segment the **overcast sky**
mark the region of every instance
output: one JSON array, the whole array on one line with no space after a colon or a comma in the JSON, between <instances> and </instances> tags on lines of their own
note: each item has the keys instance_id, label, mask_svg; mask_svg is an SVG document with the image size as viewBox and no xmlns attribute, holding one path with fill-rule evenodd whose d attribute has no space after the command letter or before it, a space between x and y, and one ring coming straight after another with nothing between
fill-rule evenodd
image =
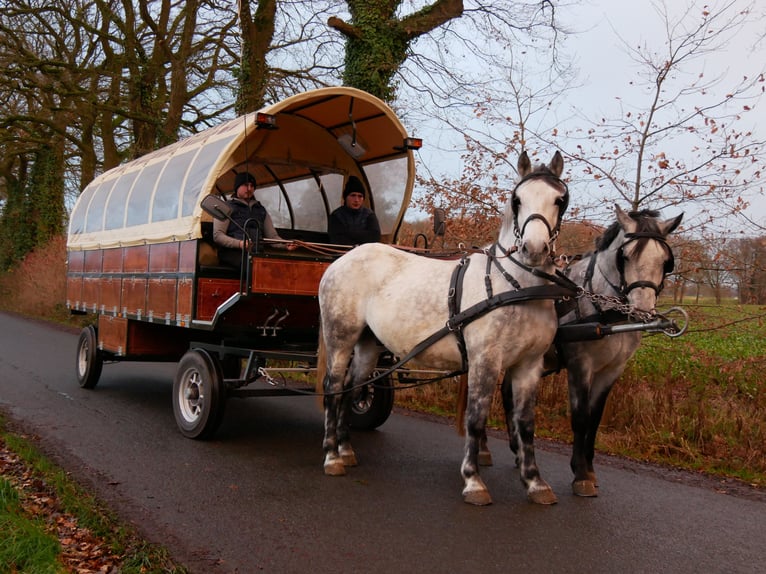
<instances>
[{"instance_id":1,"label":"overcast sky","mask_svg":"<svg viewBox=\"0 0 766 574\"><path fill-rule=\"evenodd\" d=\"M624 43L632 47L645 44L658 51L663 50L667 36L663 20L659 17L649 1L607 0L588 0L562 8L556 15L574 33L566 39L566 52L572 56L579 71L577 86L566 94L565 103L559 107L559 115L571 119L573 109L594 120L599 117L619 117L619 97L624 104L636 90L629 85L640 69L627 52ZM744 74L754 76L766 68L763 37L765 27L762 20L745 28L722 50L698 63L706 78L725 76L720 91ZM428 152L429 137L426 133L426 145L421 152L421 159L431 167L449 165L455 170L460 163L445 153L445 140L440 135L437 145ZM752 205L747 213L766 228L766 198L761 194L750 198ZM766 139L766 115L757 112L746 115L747 127ZM678 12L690 4L686 0L668 0L669 10ZM696 17L709 2L695 1L693 12ZM756 10L761 18L766 10L766 2L758 0ZM748 0L735 0L735 4L746 7ZM462 143L457 139L454 144L458 150Z\"/></svg>"}]
</instances>

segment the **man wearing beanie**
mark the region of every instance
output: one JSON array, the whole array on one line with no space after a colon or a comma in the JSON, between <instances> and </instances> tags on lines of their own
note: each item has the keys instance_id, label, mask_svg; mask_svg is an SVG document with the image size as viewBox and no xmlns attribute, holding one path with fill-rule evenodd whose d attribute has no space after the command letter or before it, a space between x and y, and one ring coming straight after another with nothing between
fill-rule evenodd
<instances>
[{"instance_id":1,"label":"man wearing beanie","mask_svg":"<svg viewBox=\"0 0 766 574\"><path fill-rule=\"evenodd\" d=\"M214 220L213 239L219 247L218 252L219 263L239 268L242 260L242 249L249 247L243 231L246 221L254 219L257 223L257 227L251 223L247 230L251 239L262 238L281 240L265 207L254 198L256 181L253 175L248 172L241 172L236 175L232 197L227 202L232 209L231 218L237 225L228 220ZM291 250L296 248L292 245L277 244L273 247Z\"/></svg>"},{"instance_id":2,"label":"man wearing beanie","mask_svg":"<svg viewBox=\"0 0 766 574\"><path fill-rule=\"evenodd\" d=\"M349 176L343 191L343 205L336 209L330 216L328 224L328 232L331 244L354 245L380 241L380 227L376 216L371 210L363 205L366 191L361 181L355 176Z\"/></svg>"}]
</instances>

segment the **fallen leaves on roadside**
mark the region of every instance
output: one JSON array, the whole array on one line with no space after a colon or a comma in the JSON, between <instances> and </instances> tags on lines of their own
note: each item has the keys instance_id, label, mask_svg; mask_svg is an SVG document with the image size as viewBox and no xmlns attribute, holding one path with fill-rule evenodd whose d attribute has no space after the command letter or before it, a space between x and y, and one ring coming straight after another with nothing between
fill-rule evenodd
<instances>
[{"instance_id":1,"label":"fallen leaves on roadside","mask_svg":"<svg viewBox=\"0 0 766 574\"><path fill-rule=\"evenodd\" d=\"M74 574L115 574L120 571L121 557L110 551L106 544L88 529L79 527L77 518L63 511L55 493L39 478L34 473L17 454L7 449L6 445L0 439L0 475L12 484L18 495L25 512L32 518L41 520L46 526L46 530L58 538L61 548L60 559L67 569Z\"/></svg>"}]
</instances>

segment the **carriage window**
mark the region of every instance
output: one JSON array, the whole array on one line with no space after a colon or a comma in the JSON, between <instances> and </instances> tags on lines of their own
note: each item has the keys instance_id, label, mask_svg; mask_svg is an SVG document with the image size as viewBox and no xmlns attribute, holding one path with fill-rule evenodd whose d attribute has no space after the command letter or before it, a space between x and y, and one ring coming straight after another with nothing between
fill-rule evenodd
<instances>
[{"instance_id":1,"label":"carriage window","mask_svg":"<svg viewBox=\"0 0 766 574\"><path fill-rule=\"evenodd\" d=\"M119 229L123 227L125 211L125 204L126 198L135 179L139 172L136 171L124 175L118 178L114 187L110 194L105 208L106 212L104 227L105 230Z\"/></svg>"},{"instance_id":2,"label":"carriage window","mask_svg":"<svg viewBox=\"0 0 766 574\"><path fill-rule=\"evenodd\" d=\"M188 168L184 185L182 211L181 216L183 217L192 215L199 204L201 191L207 179L211 172L213 166L218 160L222 151L230 142L234 135L233 133L231 137L219 139L208 144L199 149L196 157Z\"/></svg>"},{"instance_id":3,"label":"carriage window","mask_svg":"<svg viewBox=\"0 0 766 574\"><path fill-rule=\"evenodd\" d=\"M80 199L77 203L70 218L69 234L79 234L85 232L85 223L87 208L97 187L90 185L84 190Z\"/></svg>"},{"instance_id":4,"label":"carriage window","mask_svg":"<svg viewBox=\"0 0 766 574\"><path fill-rule=\"evenodd\" d=\"M158 162L151 165L144 167L130 194L127 204L127 211L126 226L133 226L148 223L149 219L149 213L151 206L151 199L161 170L165 162Z\"/></svg>"},{"instance_id":5,"label":"carriage window","mask_svg":"<svg viewBox=\"0 0 766 574\"><path fill-rule=\"evenodd\" d=\"M175 156L170 159L160 177L152 204L152 213L151 218L152 222L177 219L180 199L180 190L183 183L187 166L191 161L196 150L191 151Z\"/></svg>"},{"instance_id":6,"label":"carriage window","mask_svg":"<svg viewBox=\"0 0 766 574\"><path fill-rule=\"evenodd\" d=\"M323 198L320 192L317 181L313 178L291 183L285 186L293 210L294 226L297 229L326 232L327 222L327 216Z\"/></svg>"},{"instance_id":7,"label":"carriage window","mask_svg":"<svg viewBox=\"0 0 766 574\"><path fill-rule=\"evenodd\" d=\"M90 232L101 231L103 227L104 207L109 193L109 189L114 185L114 180L101 185L93 191L93 196L89 204L86 218L85 231Z\"/></svg>"},{"instance_id":8,"label":"carriage window","mask_svg":"<svg viewBox=\"0 0 766 574\"><path fill-rule=\"evenodd\" d=\"M401 200L406 188L408 176L408 158L399 158L393 160L367 165L364 169L369 181L374 202L374 209L383 234L392 233L401 207Z\"/></svg>"},{"instance_id":9,"label":"carriage window","mask_svg":"<svg viewBox=\"0 0 766 574\"><path fill-rule=\"evenodd\" d=\"M292 228L292 224L289 209L286 201L282 194L281 189L275 185L257 189L255 195L256 199L262 203L271 217L275 227Z\"/></svg>"},{"instance_id":10,"label":"carriage window","mask_svg":"<svg viewBox=\"0 0 766 574\"><path fill-rule=\"evenodd\" d=\"M330 213L342 204L342 192L345 179L341 174L327 174L320 177L326 194Z\"/></svg>"}]
</instances>

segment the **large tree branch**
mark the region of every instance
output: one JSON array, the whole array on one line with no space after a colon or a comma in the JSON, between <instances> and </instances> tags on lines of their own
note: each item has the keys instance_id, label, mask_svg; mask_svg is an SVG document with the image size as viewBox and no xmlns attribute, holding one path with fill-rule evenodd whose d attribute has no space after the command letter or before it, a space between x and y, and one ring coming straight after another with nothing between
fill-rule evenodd
<instances>
[{"instance_id":1,"label":"large tree branch","mask_svg":"<svg viewBox=\"0 0 766 574\"><path fill-rule=\"evenodd\" d=\"M455 18L459 18L463 13L463 0L437 0L436 2L401 20L401 26L405 31L409 39L412 39L429 32L439 27L449 21Z\"/></svg>"},{"instance_id":2,"label":"large tree branch","mask_svg":"<svg viewBox=\"0 0 766 574\"><path fill-rule=\"evenodd\" d=\"M344 36L348 38L357 39L361 38L361 31L355 26L346 22L340 18L332 15L328 20L328 26L340 32Z\"/></svg>"}]
</instances>

